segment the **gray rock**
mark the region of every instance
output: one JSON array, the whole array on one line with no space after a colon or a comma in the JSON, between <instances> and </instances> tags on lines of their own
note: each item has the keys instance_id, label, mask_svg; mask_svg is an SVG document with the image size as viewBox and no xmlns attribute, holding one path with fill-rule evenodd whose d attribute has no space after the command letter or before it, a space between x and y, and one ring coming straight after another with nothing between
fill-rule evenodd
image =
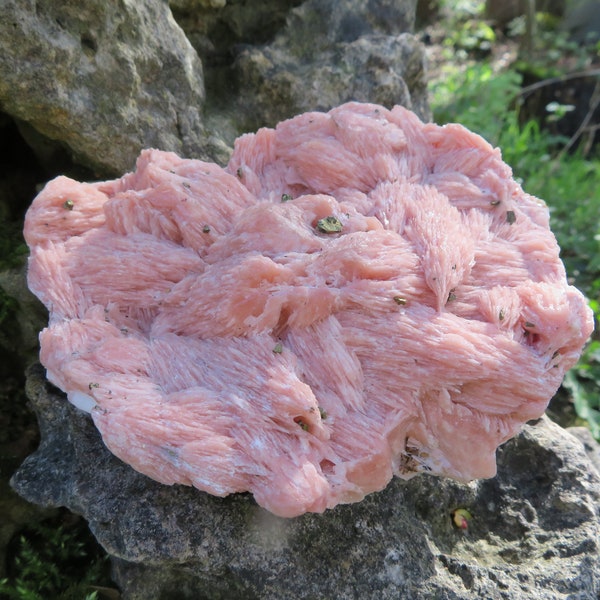
<instances>
[{"instance_id":1,"label":"gray rock","mask_svg":"<svg viewBox=\"0 0 600 600\"><path fill-rule=\"evenodd\" d=\"M289 10L302 3L302 0L262 0L258 2L249 2L245 0L169 0L169 5L177 22L183 29L205 65L208 74L212 69L231 63L232 48L239 44L268 44L284 24Z\"/></svg>"},{"instance_id":2,"label":"gray rock","mask_svg":"<svg viewBox=\"0 0 600 600\"><path fill-rule=\"evenodd\" d=\"M400 33L413 31L416 9L416 0L347 0L343 3L332 0L306 0L302 5L290 12L284 34L292 52L306 56L312 56L331 49L332 44L355 41L362 36L377 33L385 35L396 35Z\"/></svg>"},{"instance_id":3,"label":"gray rock","mask_svg":"<svg viewBox=\"0 0 600 600\"><path fill-rule=\"evenodd\" d=\"M156 147L195 157L205 157L205 141L201 112L204 101L204 86L201 62L182 31L173 19L167 4L160 0L144 0L118 3L118 8L101 0L62 0L3 0L1 4L0 35L0 105L3 111L24 122L46 138L68 149L78 162L90 167L99 174L120 174L131 169L140 150L146 147Z\"/></svg>"},{"instance_id":4,"label":"gray rock","mask_svg":"<svg viewBox=\"0 0 600 600\"><path fill-rule=\"evenodd\" d=\"M577 438L583 445L585 451L599 474L600 474L600 445L594 438L588 428L579 426L581 427L570 427L566 430Z\"/></svg>"},{"instance_id":5,"label":"gray rock","mask_svg":"<svg viewBox=\"0 0 600 600\"><path fill-rule=\"evenodd\" d=\"M141 148L155 147L188 156L226 162L233 140L242 132L269 125L307 110L329 109L348 100L370 101L386 105L402 104L413 108L422 118L429 119L423 64L423 48L408 34L414 23L416 0L349 0L343 3L325 0L283 0L249 3L243 0L171 0L171 5L185 34L173 17L167 1L159 0L120 3L118 11L101 0L53 2L49 0L3 0L0 24L0 109L14 118L24 138L52 173L66 154L98 176L115 176L131 169ZM207 62L206 92L201 58Z\"/></svg>"},{"instance_id":6,"label":"gray rock","mask_svg":"<svg viewBox=\"0 0 600 600\"><path fill-rule=\"evenodd\" d=\"M349 100L374 102L390 107L398 103L412 109L424 120L430 119L424 73L424 51L422 46L410 33L414 23L416 2L411 0L403 2L388 0L351 0L341 3L330 0L309 0L291 11L285 27L268 46L247 48L238 55L235 65L237 88L242 91L235 99L236 112L247 119L241 125L242 129L253 130L262 125L273 126L281 120L309 110L327 110Z\"/></svg>"},{"instance_id":7,"label":"gray rock","mask_svg":"<svg viewBox=\"0 0 600 600\"><path fill-rule=\"evenodd\" d=\"M396 36L373 35L363 36L353 42L336 44L335 48L306 63L299 62L288 53L288 45L277 45L263 50L252 48L245 51L238 57L237 65L240 85L246 92L236 99L239 114L246 118L243 128L253 130L262 125L275 126L279 121L309 110L327 110L348 101L372 102L389 107L399 104L410 108L426 120L430 117L425 89L422 46L410 33Z\"/></svg>"},{"instance_id":8,"label":"gray rock","mask_svg":"<svg viewBox=\"0 0 600 600\"><path fill-rule=\"evenodd\" d=\"M28 458L12 479L13 488L31 501L44 506L67 506L87 519L94 534L113 557L114 575L125 600L178 598L269 599L291 598L382 599L557 599L597 600L600 590L600 479L578 439L545 418L524 427L522 433L498 450L498 475L493 479L464 484L423 475L406 482L395 480L384 490L354 505L340 506L321 515L310 514L291 520L279 519L257 506L247 493L220 499L183 486L163 486L130 469L107 451L89 417L67 404L65 397L44 380L43 370L38 364L28 372L27 392L38 414L42 436L40 449ZM465 531L452 524L452 511L464 507L473 515Z\"/></svg>"}]
</instances>

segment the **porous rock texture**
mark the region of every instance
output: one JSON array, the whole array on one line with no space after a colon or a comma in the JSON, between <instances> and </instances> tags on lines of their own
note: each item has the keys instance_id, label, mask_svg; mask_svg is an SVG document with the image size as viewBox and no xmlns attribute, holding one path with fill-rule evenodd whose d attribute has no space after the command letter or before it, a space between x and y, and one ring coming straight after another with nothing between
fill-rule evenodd
<instances>
[{"instance_id":1,"label":"porous rock texture","mask_svg":"<svg viewBox=\"0 0 600 600\"><path fill-rule=\"evenodd\" d=\"M515 434L527 420L541 416L567 370L576 360L594 325L583 295L568 284L545 204L523 192L497 150L461 126L425 124L402 106L389 110L374 104L349 103L326 113L311 112L239 139L227 168L158 151L142 152L136 171L116 180L85 185L61 176L49 183L34 201L25 220L25 238L30 247L29 286L50 310L50 325L41 333L41 358L50 378L74 404L90 412L108 447L120 458L159 482L189 484L217 496L251 490L259 504L280 516L291 517L361 500L366 494L383 489L394 475L407 478L423 472L467 480L495 475L495 448Z\"/></svg>"},{"instance_id":2,"label":"porous rock texture","mask_svg":"<svg viewBox=\"0 0 600 600\"><path fill-rule=\"evenodd\" d=\"M205 156L206 137L203 128L202 111L205 93L201 62L183 32L173 19L167 3L160 0L123 0L113 4L98 0L69 0L58 2L50 0L4 0L0 22L0 108L32 130L31 140L37 134L68 149L77 162L103 174L121 173L132 168L136 157L143 148L156 147L180 152L189 156Z\"/></svg>"},{"instance_id":3,"label":"porous rock texture","mask_svg":"<svg viewBox=\"0 0 600 600\"><path fill-rule=\"evenodd\" d=\"M430 117L427 99L423 47L410 33L415 16L415 2L397 2L393 0L352 0L341 3L334 0L309 0L290 12L286 25L269 45L250 47L241 51L235 60L236 80L243 91L236 99L241 112L247 118L246 127L252 130L264 125L274 126L279 121L308 110L326 110L350 100L378 103L389 108L398 103L412 110L425 120Z\"/></svg>"},{"instance_id":4,"label":"porous rock texture","mask_svg":"<svg viewBox=\"0 0 600 600\"><path fill-rule=\"evenodd\" d=\"M113 557L113 576L126 600L177 599L279 600L283 598L447 600L550 600L563 599L597 600L600 590L600 477L579 440L545 418L529 425L498 450L498 476L466 484L425 475L406 482L396 479L383 491L369 496L360 503L339 506L323 515L308 514L294 519L278 518L256 505L248 493L219 498L182 486L163 486L134 471L108 452L89 417L65 401L65 396L48 383L39 364L28 372L27 391L41 422L42 442L38 451L27 459L13 479L12 484L23 497L43 506L66 506L85 517L97 538ZM453 525L452 512L461 507L473 515L465 531Z\"/></svg>"},{"instance_id":5,"label":"porous rock texture","mask_svg":"<svg viewBox=\"0 0 600 600\"><path fill-rule=\"evenodd\" d=\"M245 0L169 0L169 5L177 22L182 28L204 64L208 73L230 64L237 47L241 46L269 44L284 26L288 15L291 9L301 4L303 0L265 0L250 3ZM340 11L346 11L345 5L340 5Z\"/></svg>"},{"instance_id":6,"label":"porous rock texture","mask_svg":"<svg viewBox=\"0 0 600 600\"><path fill-rule=\"evenodd\" d=\"M151 147L226 164L233 140L245 131L268 125L308 109L326 110L351 99L409 106L423 118L428 118L423 48L412 35L416 0L354 0L343 2L328 0L292 0L249 2L238 0L123 0L110 5L102 1L4 0L0 25L0 110L13 118L47 170L61 173L65 155L92 171L95 176L114 176L132 168L141 149Z\"/></svg>"}]
</instances>

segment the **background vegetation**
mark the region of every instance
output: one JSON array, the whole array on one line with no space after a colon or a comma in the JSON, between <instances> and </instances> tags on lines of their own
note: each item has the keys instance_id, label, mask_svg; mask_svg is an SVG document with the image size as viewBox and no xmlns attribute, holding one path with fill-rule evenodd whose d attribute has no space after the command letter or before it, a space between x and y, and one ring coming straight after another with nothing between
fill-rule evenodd
<instances>
[{"instance_id":1,"label":"background vegetation","mask_svg":"<svg viewBox=\"0 0 600 600\"><path fill-rule=\"evenodd\" d=\"M13 541L10 548L9 577L0 580L0 597L9 600L98 600L110 598L110 588L100 587L100 582L110 583L108 576L108 558L100 547L91 536L84 522L75 516L64 511L61 515L45 522L35 524L21 532Z\"/></svg>"}]
</instances>

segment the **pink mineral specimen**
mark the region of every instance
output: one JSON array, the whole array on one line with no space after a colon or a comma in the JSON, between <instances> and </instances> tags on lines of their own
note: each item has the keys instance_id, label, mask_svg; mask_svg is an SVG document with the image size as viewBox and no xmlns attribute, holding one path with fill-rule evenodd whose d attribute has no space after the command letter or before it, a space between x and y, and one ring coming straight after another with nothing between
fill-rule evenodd
<instances>
[{"instance_id":1,"label":"pink mineral specimen","mask_svg":"<svg viewBox=\"0 0 600 600\"><path fill-rule=\"evenodd\" d=\"M494 476L496 447L514 435L525 421L539 417L592 331L592 316L581 293L568 285L545 203L523 192L497 150L461 126L425 124L407 109L350 103L326 113L308 113L238 139L227 169L152 149L142 152L135 171L117 180L90 184L59 177L49 183L30 206L24 231L31 250L28 284L50 310L49 326L41 333L41 358L50 379L79 407L89 411L109 450L136 469L165 484L184 483L219 496L250 490L261 506L286 518L356 501L386 486L394 474L406 479L421 471L465 480Z\"/></svg>"}]
</instances>

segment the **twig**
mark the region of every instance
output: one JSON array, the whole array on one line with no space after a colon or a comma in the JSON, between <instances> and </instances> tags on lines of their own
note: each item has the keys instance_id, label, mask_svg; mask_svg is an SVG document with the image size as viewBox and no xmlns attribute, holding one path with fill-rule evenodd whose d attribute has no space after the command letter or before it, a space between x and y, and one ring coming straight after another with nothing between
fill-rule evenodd
<instances>
[{"instance_id":1,"label":"twig","mask_svg":"<svg viewBox=\"0 0 600 600\"><path fill-rule=\"evenodd\" d=\"M524 87L520 90L517 96L523 97L541 88L557 83L562 83L574 79L586 77L600 76L600 68L586 71L581 71L551 78L546 79Z\"/></svg>"},{"instance_id":2,"label":"twig","mask_svg":"<svg viewBox=\"0 0 600 600\"><path fill-rule=\"evenodd\" d=\"M526 33L525 38L526 42L525 45L529 60L533 56L534 42L536 32L536 0L526 0Z\"/></svg>"},{"instance_id":3,"label":"twig","mask_svg":"<svg viewBox=\"0 0 600 600\"><path fill-rule=\"evenodd\" d=\"M587 113L577 130L561 150L558 155L559 160L563 157L566 152L568 152L586 130L597 108L600 104L600 80L595 83L594 90L590 99L589 108Z\"/></svg>"},{"instance_id":4,"label":"twig","mask_svg":"<svg viewBox=\"0 0 600 600\"><path fill-rule=\"evenodd\" d=\"M596 125L590 126L586 128L584 133L588 134L583 150L583 156L587 157L591 150L594 142L596 131L600 130L600 125Z\"/></svg>"}]
</instances>

